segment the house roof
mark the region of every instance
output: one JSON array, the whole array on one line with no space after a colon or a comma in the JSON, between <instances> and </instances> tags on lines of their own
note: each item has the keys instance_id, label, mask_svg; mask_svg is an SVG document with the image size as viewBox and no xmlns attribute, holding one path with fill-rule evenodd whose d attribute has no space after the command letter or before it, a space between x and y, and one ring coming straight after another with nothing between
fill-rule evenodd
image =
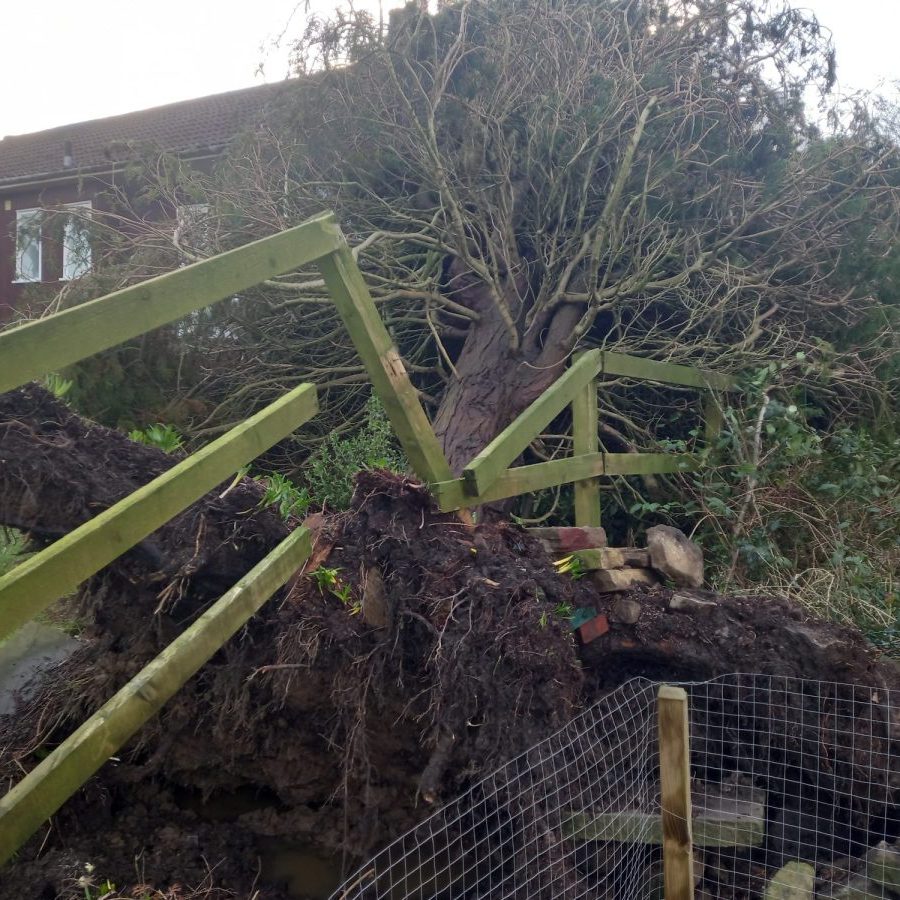
<instances>
[{"instance_id":1,"label":"house roof","mask_svg":"<svg viewBox=\"0 0 900 900\"><path fill-rule=\"evenodd\" d=\"M115 116L66 125L39 132L5 137L0 142L0 185L64 173L95 170L131 156L130 145L151 145L163 150L189 154L220 150L229 140L258 122L267 105L293 82L281 82L197 98ZM68 149L71 156L70 165L63 163Z\"/></svg>"}]
</instances>

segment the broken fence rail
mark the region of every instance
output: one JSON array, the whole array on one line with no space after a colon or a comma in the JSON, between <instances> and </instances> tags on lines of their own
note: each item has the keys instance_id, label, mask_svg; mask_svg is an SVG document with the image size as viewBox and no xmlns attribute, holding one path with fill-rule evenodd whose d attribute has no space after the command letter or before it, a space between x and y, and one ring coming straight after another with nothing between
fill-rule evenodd
<instances>
[{"instance_id":1,"label":"broken fence rail","mask_svg":"<svg viewBox=\"0 0 900 900\"><path fill-rule=\"evenodd\" d=\"M354 305L359 303L361 278L354 278L355 262L333 216L327 213L297 227L47 317L0 332L0 391L7 391L98 353L280 274L327 257L323 270L341 315L354 322L353 331L371 329L371 323L356 324ZM5 795L0 800L0 863L4 862L174 694L311 556L310 532L298 528ZM0 640L135 545L315 415L318 410L315 384L303 384L51 545L0 578ZM417 456L418 438L406 424L422 425L409 410L386 404L405 449L424 469L428 449ZM375 354L391 344L382 325L382 334L367 335ZM406 372L392 368L393 383L402 383Z\"/></svg>"}]
</instances>

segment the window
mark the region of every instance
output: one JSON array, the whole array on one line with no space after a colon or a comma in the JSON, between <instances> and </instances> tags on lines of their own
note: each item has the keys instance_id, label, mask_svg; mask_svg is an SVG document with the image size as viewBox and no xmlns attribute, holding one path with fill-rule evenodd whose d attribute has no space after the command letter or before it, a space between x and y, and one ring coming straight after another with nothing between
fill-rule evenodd
<instances>
[{"instance_id":1,"label":"window","mask_svg":"<svg viewBox=\"0 0 900 900\"><path fill-rule=\"evenodd\" d=\"M42 260L41 243L41 230L42 210L36 209L23 209L16 212L16 257L15 280L19 282L37 282L41 280L41 264Z\"/></svg>"},{"instance_id":2,"label":"window","mask_svg":"<svg viewBox=\"0 0 900 900\"><path fill-rule=\"evenodd\" d=\"M89 229L91 205L90 200L66 205L67 214L64 221L63 243L62 280L69 280L77 278L89 272L91 267L91 250Z\"/></svg>"}]
</instances>

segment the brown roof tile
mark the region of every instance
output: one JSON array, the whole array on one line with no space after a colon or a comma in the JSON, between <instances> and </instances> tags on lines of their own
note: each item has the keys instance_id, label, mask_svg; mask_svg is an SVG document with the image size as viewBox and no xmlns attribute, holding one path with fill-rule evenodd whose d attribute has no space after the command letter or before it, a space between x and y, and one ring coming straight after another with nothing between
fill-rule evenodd
<instances>
[{"instance_id":1,"label":"brown roof tile","mask_svg":"<svg viewBox=\"0 0 900 900\"><path fill-rule=\"evenodd\" d=\"M128 154L126 143L154 146L165 150L187 153L219 149L236 135L258 123L271 100L291 86L293 82L281 82L192 99L116 116L67 125L35 133L5 137L0 142L0 184L68 171L63 162L67 143L71 146L72 170L94 170Z\"/></svg>"}]
</instances>

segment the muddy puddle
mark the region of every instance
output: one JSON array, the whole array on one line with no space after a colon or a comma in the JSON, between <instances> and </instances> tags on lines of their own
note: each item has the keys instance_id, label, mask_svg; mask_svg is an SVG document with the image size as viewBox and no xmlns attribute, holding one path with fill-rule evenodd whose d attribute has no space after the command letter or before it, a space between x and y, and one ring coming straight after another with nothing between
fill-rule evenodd
<instances>
[{"instance_id":1,"label":"muddy puddle","mask_svg":"<svg viewBox=\"0 0 900 900\"><path fill-rule=\"evenodd\" d=\"M283 837L259 836L255 844L259 859L259 883L281 886L290 897L299 900L327 900L342 882L342 858L324 854L321 849ZM218 793L205 800L197 793L184 792L176 798L179 805L209 822L230 822L247 813L282 808L274 794L249 787L240 787L233 791Z\"/></svg>"},{"instance_id":2,"label":"muddy puddle","mask_svg":"<svg viewBox=\"0 0 900 900\"><path fill-rule=\"evenodd\" d=\"M32 621L25 624L0 645L0 715L10 714L15 711L17 700L27 701L34 694L38 684L38 676L69 658L82 645L79 641L57 628L37 622Z\"/></svg>"},{"instance_id":3,"label":"muddy puddle","mask_svg":"<svg viewBox=\"0 0 900 900\"><path fill-rule=\"evenodd\" d=\"M312 900L327 900L342 882L340 859L326 857L306 846L292 844L280 838L261 838L258 843L261 865L261 882L283 885L290 897Z\"/></svg>"}]
</instances>

